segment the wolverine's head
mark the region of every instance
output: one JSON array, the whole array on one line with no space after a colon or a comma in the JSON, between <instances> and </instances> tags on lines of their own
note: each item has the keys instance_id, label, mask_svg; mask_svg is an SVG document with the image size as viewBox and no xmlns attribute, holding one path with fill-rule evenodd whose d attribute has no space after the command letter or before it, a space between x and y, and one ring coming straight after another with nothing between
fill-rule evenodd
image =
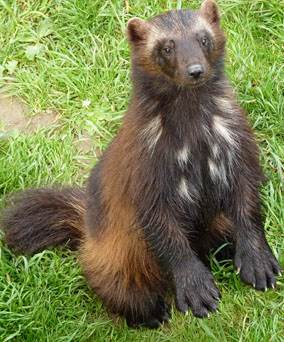
<instances>
[{"instance_id":1,"label":"wolverine's head","mask_svg":"<svg viewBox=\"0 0 284 342\"><path fill-rule=\"evenodd\" d=\"M133 65L141 67L147 73L159 76L175 83L180 86L196 87L205 83L214 76L223 60L225 44L225 37L220 25L220 18L218 8L216 4L213 0L205 0L198 11L182 10L170 11L146 21L138 18L134 18L129 21L127 28L128 38L132 48Z\"/></svg>"}]
</instances>

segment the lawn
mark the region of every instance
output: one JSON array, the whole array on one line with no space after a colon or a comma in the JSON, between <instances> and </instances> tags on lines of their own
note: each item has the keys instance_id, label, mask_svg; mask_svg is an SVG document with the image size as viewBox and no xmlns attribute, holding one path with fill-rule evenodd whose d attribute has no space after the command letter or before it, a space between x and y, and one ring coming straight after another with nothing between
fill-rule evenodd
<instances>
[{"instance_id":1,"label":"lawn","mask_svg":"<svg viewBox=\"0 0 284 342\"><path fill-rule=\"evenodd\" d=\"M168 9L198 5L200 1L162 1L40 0L0 0L0 92L8 93L17 97L25 109L21 119L33 124L35 118L45 117L44 123L35 128L23 129L23 125L8 125L0 116L0 206L3 207L8 195L21 189L49 184L82 184L86 181L89 171L117 131L128 102L131 87L129 75L129 50L124 34L127 20L135 15L146 18ZM156 331L128 329L123 320L109 317L100 301L89 289L76 260L76 253L63 250L44 251L29 258L13 255L0 241L0 341L166 341L284 341L284 278L278 278L277 289L265 293L257 292L241 283L230 264L218 265L212 260L215 277L222 293L222 300L219 311L206 320L199 320L189 315L185 317L173 310L172 324ZM266 218L265 225L269 242L282 265L284 264L284 212L283 208L284 130L284 67L283 62L284 30L284 3L278 0L218 0L223 16L223 25L228 37L227 72L237 91L239 100L247 112L261 149L261 159L268 180L262 190Z\"/></svg>"}]
</instances>

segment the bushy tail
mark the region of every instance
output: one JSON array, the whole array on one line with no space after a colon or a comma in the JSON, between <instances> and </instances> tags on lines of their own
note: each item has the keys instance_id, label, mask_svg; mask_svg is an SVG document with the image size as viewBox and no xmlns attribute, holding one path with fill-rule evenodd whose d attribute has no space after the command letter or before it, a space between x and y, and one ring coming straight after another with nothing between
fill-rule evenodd
<instances>
[{"instance_id":1,"label":"bushy tail","mask_svg":"<svg viewBox=\"0 0 284 342\"><path fill-rule=\"evenodd\" d=\"M84 233L84 214L86 209L85 198L86 198L84 190L80 189L66 188L61 189L38 189L25 191L16 196L13 200L12 206L4 211L1 227L5 232L5 239L8 246L12 249L19 253L32 254L48 247L65 244L70 248L76 248L80 241Z\"/></svg>"}]
</instances>

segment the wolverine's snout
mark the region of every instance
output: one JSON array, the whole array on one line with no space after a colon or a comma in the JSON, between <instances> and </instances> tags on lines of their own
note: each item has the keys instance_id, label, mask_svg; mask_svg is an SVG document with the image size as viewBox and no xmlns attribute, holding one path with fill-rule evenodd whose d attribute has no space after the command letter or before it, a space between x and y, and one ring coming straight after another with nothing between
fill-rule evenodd
<instances>
[{"instance_id":1,"label":"wolverine's snout","mask_svg":"<svg viewBox=\"0 0 284 342\"><path fill-rule=\"evenodd\" d=\"M193 80L197 80L201 78L203 78L202 77L204 73L204 67L200 64L195 64L188 66L187 70L189 78Z\"/></svg>"}]
</instances>

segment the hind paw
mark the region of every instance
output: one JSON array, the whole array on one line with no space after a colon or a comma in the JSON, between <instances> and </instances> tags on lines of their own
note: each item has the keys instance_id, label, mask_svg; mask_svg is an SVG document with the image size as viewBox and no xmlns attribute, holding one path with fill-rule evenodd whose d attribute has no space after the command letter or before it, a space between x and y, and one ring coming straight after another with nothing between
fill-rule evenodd
<instances>
[{"instance_id":1,"label":"hind paw","mask_svg":"<svg viewBox=\"0 0 284 342\"><path fill-rule=\"evenodd\" d=\"M158 296L156 300L155 306L146 314L138 314L134 315L132 314L126 315L126 320L129 327L135 328L139 328L146 327L151 329L155 329L159 328L162 324L169 322L170 318L170 313L169 306L167 305L162 297Z\"/></svg>"},{"instance_id":2,"label":"hind paw","mask_svg":"<svg viewBox=\"0 0 284 342\"><path fill-rule=\"evenodd\" d=\"M275 288L276 284L276 276L280 274L280 268L278 263L276 259L272 253L270 247L267 245L265 245L258 249L252 247L250 248L244 248L244 247L237 249L234 261L237 271L240 275L241 280L247 284L252 286L258 290L265 291L269 288Z\"/></svg>"}]
</instances>

